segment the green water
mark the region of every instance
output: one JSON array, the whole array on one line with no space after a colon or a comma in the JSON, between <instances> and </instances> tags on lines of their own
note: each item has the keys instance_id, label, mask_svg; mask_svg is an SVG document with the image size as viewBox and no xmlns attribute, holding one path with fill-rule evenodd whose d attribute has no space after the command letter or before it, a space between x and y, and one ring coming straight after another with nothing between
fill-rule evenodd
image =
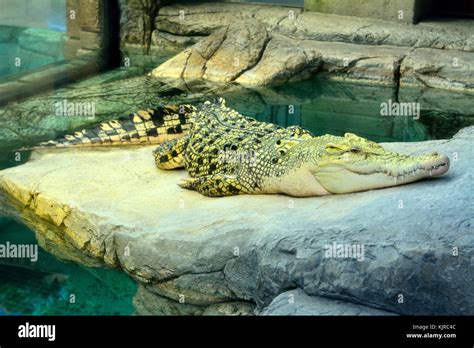
<instances>
[{"instance_id":1,"label":"green water","mask_svg":"<svg viewBox=\"0 0 474 348\"><path fill-rule=\"evenodd\" d=\"M118 270L99 268L88 268L69 262L62 262L39 247L38 258L36 262L26 259L0 258L0 315L10 315L14 314L25 315L130 315L134 313L132 299L136 291L136 283L124 273ZM0 244L36 244L34 233L24 226L4 217L0 217Z\"/></svg>"}]
</instances>

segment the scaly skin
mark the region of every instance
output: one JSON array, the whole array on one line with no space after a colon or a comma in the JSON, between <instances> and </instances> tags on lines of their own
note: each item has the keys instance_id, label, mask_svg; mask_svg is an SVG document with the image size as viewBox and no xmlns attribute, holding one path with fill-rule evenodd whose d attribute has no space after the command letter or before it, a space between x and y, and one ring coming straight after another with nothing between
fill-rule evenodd
<instances>
[{"instance_id":1,"label":"scaly skin","mask_svg":"<svg viewBox=\"0 0 474 348\"><path fill-rule=\"evenodd\" d=\"M181 184L182 187L195 190L207 196L224 196L240 194L281 193L300 197L355 192L409 183L430 176L436 176L445 173L449 167L449 158L435 153L422 156L410 156L387 151L376 143L349 133L342 137L328 135L314 137L304 129L294 126L285 128L247 118L226 107L222 98L216 105L208 102L192 112L191 118L194 122L185 138L161 145L155 152L155 158L158 168L167 169L185 167L191 177Z\"/></svg>"},{"instance_id":2,"label":"scaly skin","mask_svg":"<svg viewBox=\"0 0 474 348\"><path fill-rule=\"evenodd\" d=\"M183 105L181 106L168 106L158 109L153 109L141 110L126 117L115 120L104 122L91 129L85 129L75 133L56 140L52 140L38 144L38 148L52 147L105 146L115 146L135 144L159 144L170 139L178 138L187 133L191 125L190 114L195 108L189 105Z\"/></svg>"},{"instance_id":3,"label":"scaly skin","mask_svg":"<svg viewBox=\"0 0 474 348\"><path fill-rule=\"evenodd\" d=\"M157 143L166 140L154 152L157 167L166 170L185 167L191 177L182 183L181 187L197 191L204 195L213 197L246 194L283 193L299 197L355 192L404 184L432 176L444 174L449 168L449 158L435 153L421 156L410 156L388 151L376 143L349 133L342 137L327 135L315 137L297 125L286 128L245 117L226 106L222 98L217 103L206 102L197 108L189 105L142 111L121 120L103 123L92 132L85 130L57 142L49 142L41 145L60 146L100 144L119 145L131 143L128 138L135 139L136 143ZM94 133L102 142L84 140Z\"/></svg>"}]
</instances>

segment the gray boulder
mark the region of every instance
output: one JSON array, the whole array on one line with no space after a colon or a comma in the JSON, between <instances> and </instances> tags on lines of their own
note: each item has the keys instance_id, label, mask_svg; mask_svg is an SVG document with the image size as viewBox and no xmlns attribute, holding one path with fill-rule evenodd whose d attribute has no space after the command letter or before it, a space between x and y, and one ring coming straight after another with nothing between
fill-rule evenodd
<instances>
[{"instance_id":1,"label":"gray boulder","mask_svg":"<svg viewBox=\"0 0 474 348\"><path fill-rule=\"evenodd\" d=\"M212 34L192 47L175 56L152 71L152 76L167 79L178 79L182 78L186 81L193 81L203 79L215 82L229 82L234 80L244 72L257 64L268 40L267 33L263 24L257 21L247 21L228 26Z\"/></svg>"},{"instance_id":2,"label":"gray boulder","mask_svg":"<svg viewBox=\"0 0 474 348\"><path fill-rule=\"evenodd\" d=\"M136 314L141 315L193 315L216 316L226 315L229 316L249 316L254 315L254 304L250 302L240 301L218 302L207 305L198 305L187 303L187 296L181 295L179 300L173 300L150 291L144 286L139 286L136 294L133 299L133 303L136 310Z\"/></svg>"},{"instance_id":3,"label":"gray boulder","mask_svg":"<svg viewBox=\"0 0 474 348\"><path fill-rule=\"evenodd\" d=\"M296 289L282 293L275 298L270 304L259 313L261 315L287 315L310 316L314 315L319 316L338 316L342 315L359 316L377 315L378 316L394 314L387 312L364 306L343 301L330 299L316 296L309 296L300 289Z\"/></svg>"}]
</instances>

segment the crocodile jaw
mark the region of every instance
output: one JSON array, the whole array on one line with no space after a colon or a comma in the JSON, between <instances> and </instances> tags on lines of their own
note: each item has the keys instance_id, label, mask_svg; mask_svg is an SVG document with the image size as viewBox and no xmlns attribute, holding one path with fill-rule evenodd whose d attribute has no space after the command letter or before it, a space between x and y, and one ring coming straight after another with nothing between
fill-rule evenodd
<instances>
[{"instance_id":1,"label":"crocodile jaw","mask_svg":"<svg viewBox=\"0 0 474 348\"><path fill-rule=\"evenodd\" d=\"M298 197L303 197L322 196L330 194L316 179L314 175L305 166L295 169L280 177L267 177L262 186L262 193L284 193L291 196Z\"/></svg>"},{"instance_id":2,"label":"crocodile jaw","mask_svg":"<svg viewBox=\"0 0 474 348\"><path fill-rule=\"evenodd\" d=\"M441 175L447 172L449 168L449 157L442 155L433 155L431 156L407 157L407 165L402 161L398 167L393 165L387 166L368 165L365 167L360 166L356 167L340 165L328 166L318 169L312 173L316 179L328 192L336 194L343 193L348 193L395 186L410 183L425 178L433 177Z\"/></svg>"}]
</instances>

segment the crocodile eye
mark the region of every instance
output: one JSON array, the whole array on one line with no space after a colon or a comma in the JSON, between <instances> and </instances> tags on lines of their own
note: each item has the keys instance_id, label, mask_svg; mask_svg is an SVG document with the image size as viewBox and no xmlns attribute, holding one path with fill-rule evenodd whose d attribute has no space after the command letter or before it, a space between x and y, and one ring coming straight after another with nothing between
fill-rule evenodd
<instances>
[{"instance_id":1,"label":"crocodile eye","mask_svg":"<svg viewBox=\"0 0 474 348\"><path fill-rule=\"evenodd\" d=\"M350 151L352 153L356 153L354 154L359 153L361 152L360 149L356 148L351 148Z\"/></svg>"}]
</instances>

